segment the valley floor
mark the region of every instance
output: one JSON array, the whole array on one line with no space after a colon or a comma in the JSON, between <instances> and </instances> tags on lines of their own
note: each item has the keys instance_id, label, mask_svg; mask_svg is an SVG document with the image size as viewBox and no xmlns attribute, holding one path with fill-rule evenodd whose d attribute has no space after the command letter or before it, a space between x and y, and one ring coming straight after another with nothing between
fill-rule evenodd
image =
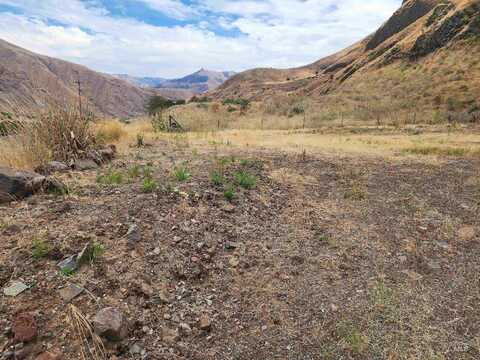
<instances>
[{"instance_id":1,"label":"valley floor","mask_svg":"<svg viewBox=\"0 0 480 360\"><path fill-rule=\"evenodd\" d=\"M60 350L66 359L80 359L81 340L69 325L68 305L61 298L58 290L73 282L87 290L71 301L90 320L101 307L112 306L121 310L130 321L129 337L117 344L106 343L109 359L203 359L480 359L480 221L480 158L473 155L479 140L472 134L461 138L470 145L465 152L443 152L445 141L428 145L436 160L412 150L398 150L363 152L314 151L307 145L280 152L283 136L242 133L241 141L233 135L180 135L148 140L150 146L133 148L113 162L111 169L102 169L99 184L97 170L61 175L71 190L68 196L39 195L18 203L0 206L0 288L12 280L21 280L31 288L13 298L0 294L0 329L7 328L18 311L32 311L36 314L40 336L28 356L48 348ZM61 274L56 265L59 259L77 253L90 240L102 245L105 253L73 274ZM131 244L125 235L132 224L137 224L142 238ZM363 145L369 135L354 134L343 137ZM0 353L8 350L9 336L0 334ZM405 149L418 148L417 144L402 144ZM382 138L373 138L389 146L390 142ZM38 254L39 243L46 250ZM214 185L211 173L217 173Z\"/></svg>"}]
</instances>

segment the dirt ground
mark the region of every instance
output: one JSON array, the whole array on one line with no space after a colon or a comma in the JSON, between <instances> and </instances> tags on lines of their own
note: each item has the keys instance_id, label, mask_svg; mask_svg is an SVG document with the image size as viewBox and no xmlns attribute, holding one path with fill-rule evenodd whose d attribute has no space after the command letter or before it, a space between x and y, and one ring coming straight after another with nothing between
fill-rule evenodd
<instances>
[{"instance_id":1,"label":"dirt ground","mask_svg":"<svg viewBox=\"0 0 480 360\"><path fill-rule=\"evenodd\" d=\"M197 149L177 141L158 141L115 160L111 168L59 175L71 188L68 196L38 195L21 202L0 206L0 287L19 279L31 288L13 298L0 294L0 355L12 349L13 341L9 328L16 312L33 311L38 325L38 338L25 353L28 360L46 348L60 351L65 359L81 359L81 340L69 325L68 306L61 298L58 290L72 282L87 290L71 301L89 320L102 308L110 305L121 310L129 321L129 337L118 343L105 342L109 359L361 359L480 359L480 159L444 157L434 163L408 157L392 159L367 155L301 155L276 151L211 144ZM56 262L81 250L89 240L101 245L105 252L73 274L61 274ZM246 190L234 182L239 172L255 176L255 184ZM125 235L132 224L138 225L142 239L132 245ZM175 167L187 169L186 181L179 181L173 174ZM159 186L152 192L143 192L145 178ZM212 182L211 171L223 173L222 185ZM235 195L230 203L223 194L232 183ZM121 184L109 184L115 174L122 174Z\"/></svg>"}]
</instances>

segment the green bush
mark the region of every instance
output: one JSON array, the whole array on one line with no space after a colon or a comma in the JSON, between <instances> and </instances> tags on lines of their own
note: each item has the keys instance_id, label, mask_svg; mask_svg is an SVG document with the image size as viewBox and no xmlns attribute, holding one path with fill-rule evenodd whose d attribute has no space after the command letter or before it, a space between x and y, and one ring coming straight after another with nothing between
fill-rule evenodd
<instances>
[{"instance_id":1,"label":"green bush","mask_svg":"<svg viewBox=\"0 0 480 360\"><path fill-rule=\"evenodd\" d=\"M256 184L256 178L252 175L251 175L244 171L239 171L234 174L234 178L236 183L240 186L246 189L250 189L254 187Z\"/></svg>"},{"instance_id":2,"label":"green bush","mask_svg":"<svg viewBox=\"0 0 480 360\"><path fill-rule=\"evenodd\" d=\"M42 258L46 256L50 251L51 249L49 245L41 239L35 238L32 242L32 257L37 260Z\"/></svg>"}]
</instances>

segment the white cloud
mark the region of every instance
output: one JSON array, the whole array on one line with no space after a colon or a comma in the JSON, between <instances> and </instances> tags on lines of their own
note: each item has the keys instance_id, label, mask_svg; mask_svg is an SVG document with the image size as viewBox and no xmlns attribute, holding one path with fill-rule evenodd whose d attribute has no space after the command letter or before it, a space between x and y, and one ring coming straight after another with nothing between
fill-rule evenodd
<instances>
[{"instance_id":1,"label":"white cloud","mask_svg":"<svg viewBox=\"0 0 480 360\"><path fill-rule=\"evenodd\" d=\"M220 70L242 70L254 67L289 67L307 64L355 42L375 30L400 5L401 0L306 0L205 0L188 6L177 0L140 0L150 7L172 18L185 20L186 26L155 26L127 17L113 17L100 4L99 0L86 2L78 0L0 0L0 4L14 6L21 10L22 14L0 13L0 37L30 50L83 64L99 71L153 76L172 77L184 75L202 67ZM212 32L215 28L241 32L238 36L232 37Z\"/></svg>"}]
</instances>

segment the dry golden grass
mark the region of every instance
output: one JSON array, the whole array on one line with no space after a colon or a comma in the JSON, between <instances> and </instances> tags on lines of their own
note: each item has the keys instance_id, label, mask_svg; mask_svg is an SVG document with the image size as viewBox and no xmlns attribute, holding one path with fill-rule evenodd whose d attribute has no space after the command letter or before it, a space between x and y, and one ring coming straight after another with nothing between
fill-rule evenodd
<instances>
[{"instance_id":1,"label":"dry golden grass","mask_svg":"<svg viewBox=\"0 0 480 360\"><path fill-rule=\"evenodd\" d=\"M119 140L127 135L127 131L125 129L124 125L119 121L115 119L110 119L108 120L104 120L93 125L93 129L98 139L106 143L118 142Z\"/></svg>"}]
</instances>

